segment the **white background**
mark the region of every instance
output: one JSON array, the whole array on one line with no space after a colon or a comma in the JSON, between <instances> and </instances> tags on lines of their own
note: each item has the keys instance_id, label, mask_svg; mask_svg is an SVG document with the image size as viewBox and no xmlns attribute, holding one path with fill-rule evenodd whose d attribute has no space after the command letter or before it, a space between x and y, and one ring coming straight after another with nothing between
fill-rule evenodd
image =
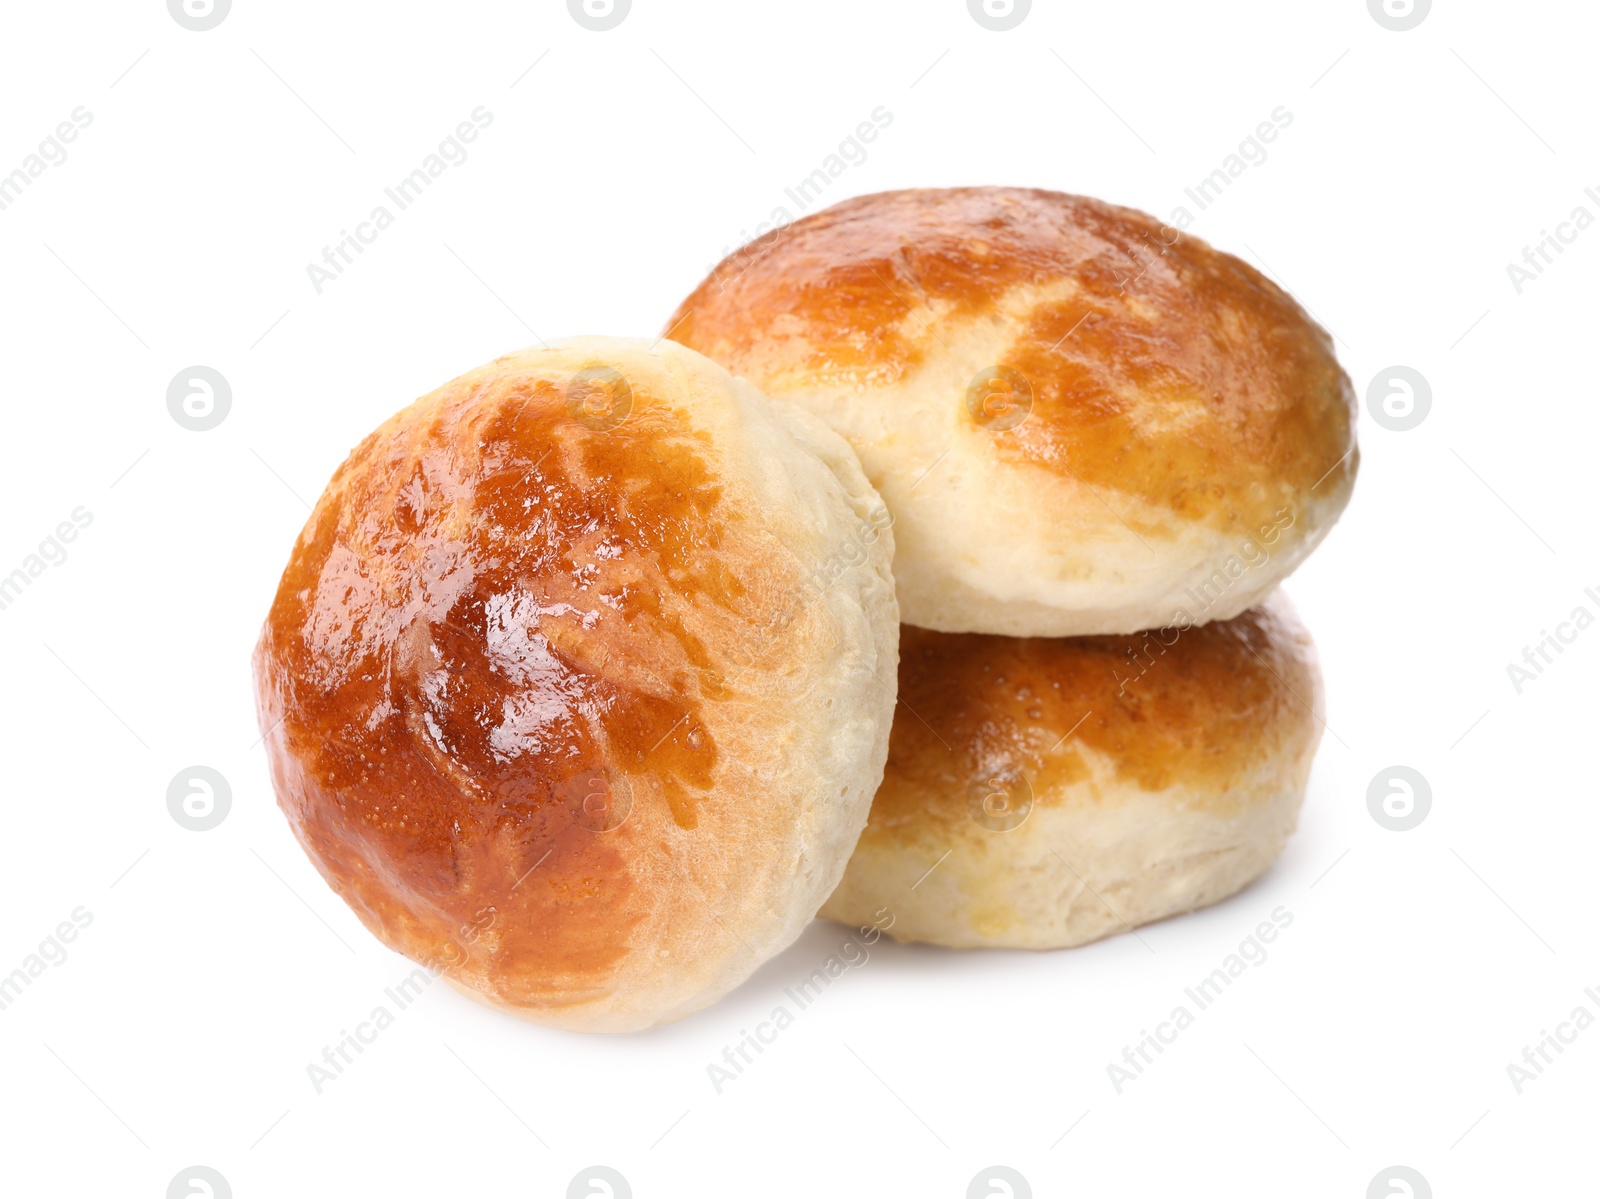
<instances>
[{"instance_id":1,"label":"white background","mask_svg":"<svg viewBox=\"0 0 1600 1199\"><path fill-rule=\"evenodd\" d=\"M81 505L93 521L0 617L7 789L0 913L0 974L16 968L79 906L93 921L0 1017L4 1194L160 1197L183 1166L213 1166L239 1196L561 1195L582 1166L611 1164L639 1195L963 1195L980 1167L1009 1164L1041 1195L1362 1196L1383 1167L1410 1165L1442 1196L1574 1193L1594 1183L1600 1027L1588 1030L1519 1095L1505 1068L1600 986L1594 879L1597 625L1518 694L1505 668L1600 586L1594 531L1596 226L1517 294L1505 267L1581 204L1598 218L1592 5L1443 1L1411 32L1385 30L1361 1L1121 4L1044 1L1012 32L983 29L959 0L635 3L616 30L586 31L554 0L424 4L239 0L217 29L190 33L157 1L7 5L0 45L0 174L16 168L79 105L93 122L0 216L0 322L5 382L2 575ZM553 1032L495 1015L436 984L319 1096L305 1069L412 967L374 941L315 874L273 803L253 717L248 654L309 501L363 433L419 393L536 335L652 335L708 266L752 231L878 105L894 120L824 199L904 186L1014 183L1087 193L1169 216L1186 203L1195 233L1269 271L1329 326L1359 393L1388 366L1410 365L1431 383L1432 411L1413 431L1392 432L1361 411L1362 474L1346 518L1288 587L1324 652L1330 717L1298 834L1266 879L1216 908L1075 951L1035 954L876 946L719 1096L705 1068L847 936L822 922L724 1002L670 1028L620 1039ZM1120 1096L1105 1069L1279 904L1295 917L1272 951ZM494 122L443 177L320 296L305 269L480 104ZM230 780L232 812L210 833L181 829L165 807L169 779L199 763ZM1368 782L1395 763L1426 775L1434 806L1415 831L1387 832L1367 813ZM196 434L168 416L167 383L194 363L222 371L234 393L226 421ZM1183 197L1279 105L1294 116L1269 152L1203 213Z\"/></svg>"}]
</instances>

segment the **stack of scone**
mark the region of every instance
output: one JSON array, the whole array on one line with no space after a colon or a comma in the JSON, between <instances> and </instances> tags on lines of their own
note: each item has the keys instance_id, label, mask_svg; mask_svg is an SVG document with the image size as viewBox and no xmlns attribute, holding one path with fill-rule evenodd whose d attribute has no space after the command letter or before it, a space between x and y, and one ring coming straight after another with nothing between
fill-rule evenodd
<instances>
[{"instance_id":1,"label":"stack of scone","mask_svg":"<svg viewBox=\"0 0 1600 1199\"><path fill-rule=\"evenodd\" d=\"M428 395L371 435L338 471L297 544L256 651L257 700L280 802L316 866L378 936L486 1002L561 1027L629 1031L708 1005L786 945L815 914L947 946L1066 947L1222 899L1264 872L1293 830L1321 726L1321 686L1311 641L1275 585L1313 550L1346 505L1356 472L1353 395L1326 336L1286 294L1242 262L1130 210L1051 192L987 188L888 193L849 201L783 228L731 256L679 307L656 344L585 339L503 358Z\"/></svg>"}]
</instances>

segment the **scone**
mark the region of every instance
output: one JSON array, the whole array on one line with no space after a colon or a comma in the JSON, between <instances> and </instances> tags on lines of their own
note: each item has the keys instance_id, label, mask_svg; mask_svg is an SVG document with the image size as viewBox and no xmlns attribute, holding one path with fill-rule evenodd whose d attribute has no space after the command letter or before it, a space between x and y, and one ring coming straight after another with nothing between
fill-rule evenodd
<instances>
[{"instance_id":1,"label":"scone","mask_svg":"<svg viewBox=\"0 0 1600 1199\"><path fill-rule=\"evenodd\" d=\"M1281 592L1233 620L1127 636L1040 640L902 629L900 691L885 777L845 876L821 915L851 924L875 925L899 939L957 947L1054 948L1072 946L1218 901L1240 890L1270 867L1294 829L1322 726L1322 689L1313 644Z\"/></svg>"},{"instance_id":2,"label":"scone","mask_svg":"<svg viewBox=\"0 0 1600 1199\"><path fill-rule=\"evenodd\" d=\"M295 545L254 654L258 711L279 803L313 864L381 942L441 972L474 997L548 1025L623 1032L674 1020L712 1002L795 938L839 880L881 775L892 711L898 629L887 518L847 444L813 417L767 399L702 356L676 345L587 338L506 356L444 385L381 425L339 467Z\"/></svg>"},{"instance_id":3,"label":"scone","mask_svg":"<svg viewBox=\"0 0 1600 1199\"><path fill-rule=\"evenodd\" d=\"M804 405L851 441L895 521L899 597L905 622L943 631L1049 636L1115 633L1233 617L1259 601L1319 544L1348 501L1357 467L1354 394L1327 335L1290 296L1245 263L1138 212L1081 197L1013 187L889 192L848 200L764 236L723 261L666 323L668 335L708 355L772 396Z\"/></svg>"}]
</instances>

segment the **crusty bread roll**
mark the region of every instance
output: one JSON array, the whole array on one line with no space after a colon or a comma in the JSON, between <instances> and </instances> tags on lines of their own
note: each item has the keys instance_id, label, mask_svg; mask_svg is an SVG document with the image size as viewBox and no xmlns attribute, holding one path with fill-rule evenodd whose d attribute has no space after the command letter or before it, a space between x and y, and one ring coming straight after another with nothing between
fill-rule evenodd
<instances>
[{"instance_id":1,"label":"crusty bread roll","mask_svg":"<svg viewBox=\"0 0 1600 1199\"><path fill-rule=\"evenodd\" d=\"M507 356L444 385L383 424L338 469L295 546L254 655L258 710L279 802L315 866L383 943L442 972L474 996L540 1022L577 1030L629 1031L676 1019L715 1000L796 936L837 883L879 782L892 711L898 631L887 518L847 444L809 415L777 404L684 347L589 338Z\"/></svg>"},{"instance_id":2,"label":"crusty bread roll","mask_svg":"<svg viewBox=\"0 0 1600 1199\"><path fill-rule=\"evenodd\" d=\"M898 939L959 947L1057 948L1071 946L1218 901L1238 891L1268 869L1293 831L1322 725L1321 683L1312 642L1281 593L1233 620L1131 636L1036 640L902 628L900 694L884 781L843 880L820 914L846 923L879 926Z\"/></svg>"},{"instance_id":3,"label":"crusty bread roll","mask_svg":"<svg viewBox=\"0 0 1600 1199\"><path fill-rule=\"evenodd\" d=\"M890 192L849 200L768 234L724 260L667 322L668 335L708 355L773 396L802 403L850 440L897 523L895 572L904 621L932 629L1043 636L1114 633L1233 617L1261 599L1319 543L1346 505L1357 469L1353 392L1326 335L1289 296L1245 263L1135 211L1076 196L1010 187Z\"/></svg>"}]
</instances>

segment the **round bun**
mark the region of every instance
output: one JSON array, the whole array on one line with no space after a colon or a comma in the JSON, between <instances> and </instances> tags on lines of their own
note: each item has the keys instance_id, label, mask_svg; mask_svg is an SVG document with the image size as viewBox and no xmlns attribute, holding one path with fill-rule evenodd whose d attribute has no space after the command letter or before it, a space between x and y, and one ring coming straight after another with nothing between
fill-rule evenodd
<instances>
[{"instance_id":1,"label":"round bun","mask_svg":"<svg viewBox=\"0 0 1600 1199\"><path fill-rule=\"evenodd\" d=\"M296 543L254 654L258 714L279 802L314 865L377 937L483 1000L543 1023L579 1030L630 1031L677 1019L715 1000L797 936L838 881L880 780L892 712L898 631L887 517L847 445L809 415L778 405L683 346L589 338L510 355L457 378L398 414L363 441L337 471Z\"/></svg>"},{"instance_id":2,"label":"round bun","mask_svg":"<svg viewBox=\"0 0 1600 1199\"><path fill-rule=\"evenodd\" d=\"M896 577L904 621L933 629L1041 637L1114 633L1233 617L1259 601L1319 543L1348 501L1357 467L1353 392L1327 336L1288 295L1248 265L1138 212L1075 196L1022 188L893 191L849 200L772 232L724 260L668 321L668 333L773 395L808 407L850 441L896 522Z\"/></svg>"},{"instance_id":3,"label":"round bun","mask_svg":"<svg viewBox=\"0 0 1600 1199\"><path fill-rule=\"evenodd\" d=\"M1235 893L1267 870L1293 832L1321 728L1321 685L1312 642L1280 593L1234 620L1140 635L1047 640L902 629L900 695L885 777L845 877L820 914L846 923L884 927L895 938L957 947L1059 948L1071 946L1212 903Z\"/></svg>"}]
</instances>

